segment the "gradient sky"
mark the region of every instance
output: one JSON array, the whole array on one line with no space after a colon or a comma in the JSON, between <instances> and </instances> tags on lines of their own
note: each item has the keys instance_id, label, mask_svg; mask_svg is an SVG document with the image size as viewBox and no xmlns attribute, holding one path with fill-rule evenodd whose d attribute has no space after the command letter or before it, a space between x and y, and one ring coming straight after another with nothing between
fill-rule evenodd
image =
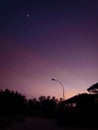
<instances>
[{"instance_id":1,"label":"gradient sky","mask_svg":"<svg viewBox=\"0 0 98 130\"><path fill-rule=\"evenodd\" d=\"M22 93L28 98L37 98L42 95L47 96L54 96L58 98L62 97L62 89L59 83L51 81L52 78L58 79L63 85L65 89L65 99L75 95L83 92L87 92L87 88L98 81L98 0L0 0L0 89L4 89L8 88Z\"/></svg>"}]
</instances>

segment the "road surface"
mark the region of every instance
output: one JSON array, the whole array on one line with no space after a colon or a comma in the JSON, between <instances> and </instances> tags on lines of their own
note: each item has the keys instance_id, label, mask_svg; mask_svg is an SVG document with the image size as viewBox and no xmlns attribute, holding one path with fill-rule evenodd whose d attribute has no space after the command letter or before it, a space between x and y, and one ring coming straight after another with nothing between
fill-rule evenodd
<instances>
[{"instance_id":1,"label":"road surface","mask_svg":"<svg viewBox=\"0 0 98 130\"><path fill-rule=\"evenodd\" d=\"M98 128L74 128L64 127L58 126L56 122L54 121L56 120L50 119L40 118L34 117L30 117L28 118L24 121L20 123L16 123L11 126L3 128L1 129L4 130L97 130Z\"/></svg>"}]
</instances>

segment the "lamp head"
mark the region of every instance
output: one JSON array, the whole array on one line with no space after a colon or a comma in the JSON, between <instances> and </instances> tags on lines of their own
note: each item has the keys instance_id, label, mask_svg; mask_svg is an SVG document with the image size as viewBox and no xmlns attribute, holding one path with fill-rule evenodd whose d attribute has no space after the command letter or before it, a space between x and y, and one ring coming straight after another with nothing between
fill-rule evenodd
<instances>
[{"instance_id":1,"label":"lamp head","mask_svg":"<svg viewBox=\"0 0 98 130\"><path fill-rule=\"evenodd\" d=\"M50 79L54 81L56 80L54 79Z\"/></svg>"}]
</instances>

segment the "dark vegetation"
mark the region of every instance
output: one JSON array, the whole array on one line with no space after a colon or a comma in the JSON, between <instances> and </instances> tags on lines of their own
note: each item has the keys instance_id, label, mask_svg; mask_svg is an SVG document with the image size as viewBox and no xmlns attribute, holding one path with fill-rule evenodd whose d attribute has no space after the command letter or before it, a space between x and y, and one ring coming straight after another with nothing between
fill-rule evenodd
<instances>
[{"instance_id":1,"label":"dark vegetation","mask_svg":"<svg viewBox=\"0 0 98 130\"><path fill-rule=\"evenodd\" d=\"M19 121L23 118L16 118L19 117L23 117L32 116L48 118L54 118L60 126L61 125L76 127L98 127L97 125L98 109L98 87L98 83L95 83L97 84L93 84L89 89L88 87L87 91L90 92L89 94L85 93L80 94L63 101L63 100L58 101L55 97L50 98L52 97L49 96L45 97L46 96L40 96L38 100L35 98L27 100L25 96L17 92L12 91L7 89L3 90L0 90L0 125L5 124L3 120L4 117L17 117L14 119Z\"/></svg>"},{"instance_id":2,"label":"dark vegetation","mask_svg":"<svg viewBox=\"0 0 98 130\"><path fill-rule=\"evenodd\" d=\"M27 111L27 101L25 97L26 96L24 96L17 92L11 91L7 89L3 91L2 89L0 92L0 116L16 115L22 115L26 113Z\"/></svg>"}]
</instances>

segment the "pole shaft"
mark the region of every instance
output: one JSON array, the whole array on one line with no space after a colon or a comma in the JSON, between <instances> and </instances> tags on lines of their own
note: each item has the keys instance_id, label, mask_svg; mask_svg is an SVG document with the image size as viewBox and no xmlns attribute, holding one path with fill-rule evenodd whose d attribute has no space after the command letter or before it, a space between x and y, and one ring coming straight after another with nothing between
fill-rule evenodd
<instances>
[{"instance_id":1,"label":"pole shaft","mask_svg":"<svg viewBox=\"0 0 98 130\"><path fill-rule=\"evenodd\" d=\"M61 85L63 92L63 101L65 99L64 88L63 84L58 80L55 79L55 81L56 81Z\"/></svg>"}]
</instances>

